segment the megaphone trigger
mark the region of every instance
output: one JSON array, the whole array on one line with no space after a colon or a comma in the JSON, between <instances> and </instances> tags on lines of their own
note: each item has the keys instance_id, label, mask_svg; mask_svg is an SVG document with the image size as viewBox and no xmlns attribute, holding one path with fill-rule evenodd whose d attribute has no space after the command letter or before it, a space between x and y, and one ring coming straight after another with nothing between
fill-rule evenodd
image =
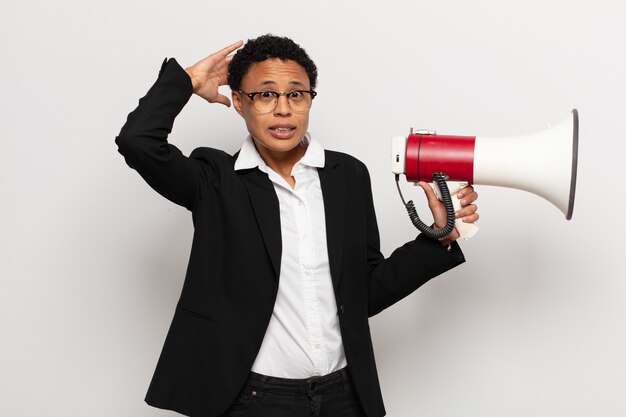
<instances>
[{"instance_id":1,"label":"megaphone trigger","mask_svg":"<svg viewBox=\"0 0 626 417\"><path fill-rule=\"evenodd\" d=\"M460 238L463 240L467 240L474 236L479 230L478 226L472 223L466 223L460 218L455 220L455 228L459 234ZM450 181L445 181L452 199L454 211L456 212L462 208L458 194L459 191L467 186L468 182ZM436 182L431 182L430 185L433 189L439 200L443 201L441 192Z\"/></svg>"}]
</instances>

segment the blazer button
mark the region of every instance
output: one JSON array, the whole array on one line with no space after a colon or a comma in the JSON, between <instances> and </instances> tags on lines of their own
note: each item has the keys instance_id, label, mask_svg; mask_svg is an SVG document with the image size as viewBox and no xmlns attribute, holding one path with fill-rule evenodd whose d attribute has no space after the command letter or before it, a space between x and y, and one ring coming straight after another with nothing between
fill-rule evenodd
<instances>
[{"instance_id":1,"label":"blazer button","mask_svg":"<svg viewBox=\"0 0 626 417\"><path fill-rule=\"evenodd\" d=\"M340 314L343 315L344 313L344 308L343 304L341 305L339 311L340 309Z\"/></svg>"}]
</instances>

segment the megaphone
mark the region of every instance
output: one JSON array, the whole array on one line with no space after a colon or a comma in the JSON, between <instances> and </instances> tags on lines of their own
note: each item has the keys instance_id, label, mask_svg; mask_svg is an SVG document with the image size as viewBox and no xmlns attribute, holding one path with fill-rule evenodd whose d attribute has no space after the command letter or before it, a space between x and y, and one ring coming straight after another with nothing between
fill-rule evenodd
<instances>
[{"instance_id":1,"label":"megaphone","mask_svg":"<svg viewBox=\"0 0 626 417\"><path fill-rule=\"evenodd\" d=\"M574 108L568 118L552 128L532 134L510 137L485 137L440 135L432 131L411 131L408 136L399 136L392 138L392 171L396 176L396 183L401 174L405 175L407 181L416 183L420 181L431 182L439 198L445 203L448 217L446 228L436 231L423 224L415 212L411 201L406 203L398 185L398 190L413 222L419 230L432 237L444 237L456 227L462 239L468 239L479 230L474 224L464 223L459 219L454 222L454 212L460 208L459 200L453 196L467 184L492 185L523 190L539 195L553 204L564 213L567 220L572 218L575 197L578 145L578 112Z\"/></svg>"}]
</instances>

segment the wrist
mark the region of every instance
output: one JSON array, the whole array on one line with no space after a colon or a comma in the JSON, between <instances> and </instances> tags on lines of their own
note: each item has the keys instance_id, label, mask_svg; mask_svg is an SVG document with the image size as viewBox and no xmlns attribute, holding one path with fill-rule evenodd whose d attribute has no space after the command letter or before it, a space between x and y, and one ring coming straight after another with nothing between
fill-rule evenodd
<instances>
[{"instance_id":1,"label":"wrist","mask_svg":"<svg viewBox=\"0 0 626 417\"><path fill-rule=\"evenodd\" d=\"M193 92L195 93L199 84L192 71L188 68L186 68L185 71L191 79Z\"/></svg>"}]
</instances>

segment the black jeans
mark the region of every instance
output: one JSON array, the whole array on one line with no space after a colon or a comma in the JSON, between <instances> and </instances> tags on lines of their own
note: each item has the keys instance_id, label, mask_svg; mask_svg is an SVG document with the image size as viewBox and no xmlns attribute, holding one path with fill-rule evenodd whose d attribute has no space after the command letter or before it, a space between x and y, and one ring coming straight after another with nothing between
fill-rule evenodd
<instances>
[{"instance_id":1,"label":"black jeans","mask_svg":"<svg viewBox=\"0 0 626 417\"><path fill-rule=\"evenodd\" d=\"M305 379L289 379L266 376L251 372L247 382L235 401L222 417L230 417L242 416L251 417L366 417L352 388L348 371L346 368L324 376Z\"/></svg>"}]
</instances>

